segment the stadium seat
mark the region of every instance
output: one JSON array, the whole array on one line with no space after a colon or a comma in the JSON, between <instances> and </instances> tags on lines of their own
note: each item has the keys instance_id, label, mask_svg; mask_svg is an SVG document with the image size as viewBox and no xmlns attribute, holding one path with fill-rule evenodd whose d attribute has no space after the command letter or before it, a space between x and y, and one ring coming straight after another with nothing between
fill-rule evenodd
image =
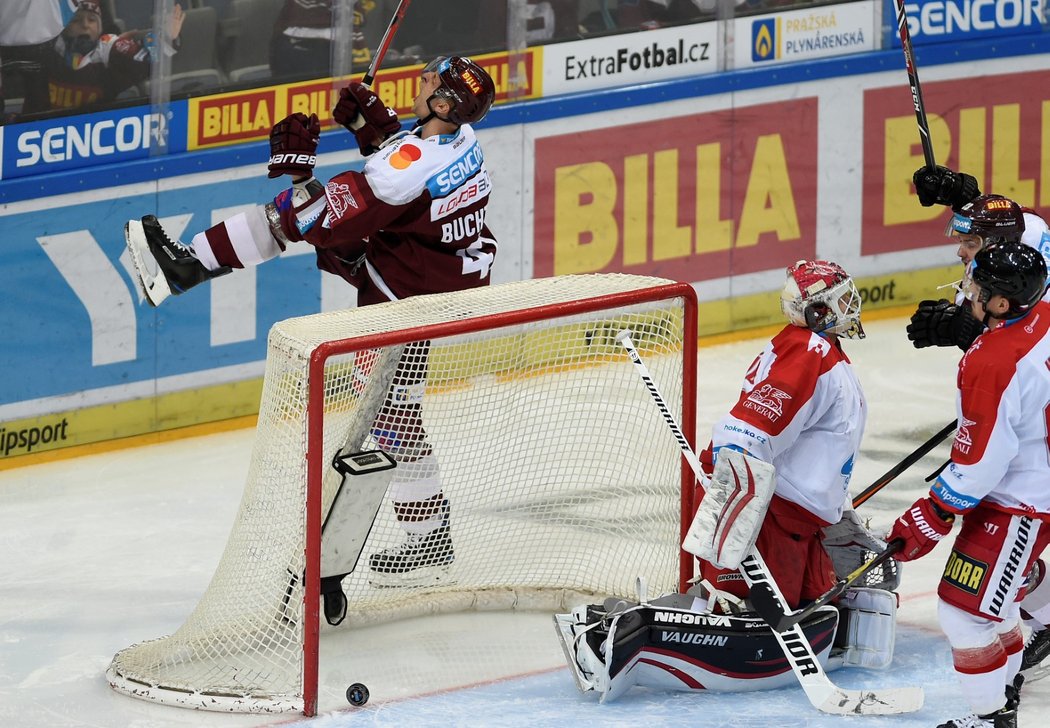
<instances>
[{"instance_id":1,"label":"stadium seat","mask_svg":"<svg viewBox=\"0 0 1050 728\"><path fill-rule=\"evenodd\" d=\"M282 0L232 0L228 25L229 33L225 69L231 82L237 82L266 79L271 76L269 61L270 42L276 21L282 6Z\"/></svg>"},{"instance_id":2,"label":"stadium seat","mask_svg":"<svg viewBox=\"0 0 1050 728\"><path fill-rule=\"evenodd\" d=\"M218 68L216 49L218 24L217 11L209 6L188 9L180 36L182 46L172 59L171 66L171 94L197 93L220 86L223 82L223 77Z\"/></svg>"}]
</instances>

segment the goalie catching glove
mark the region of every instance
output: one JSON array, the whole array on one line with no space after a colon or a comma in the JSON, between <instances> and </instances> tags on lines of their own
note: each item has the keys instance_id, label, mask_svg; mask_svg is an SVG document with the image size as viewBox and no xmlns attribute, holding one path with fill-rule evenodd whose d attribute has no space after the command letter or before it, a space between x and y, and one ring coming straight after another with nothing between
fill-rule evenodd
<instances>
[{"instance_id":1,"label":"goalie catching glove","mask_svg":"<svg viewBox=\"0 0 1050 728\"><path fill-rule=\"evenodd\" d=\"M720 568L737 569L756 541L775 488L775 470L772 465L739 451L724 447L718 450L713 477L704 484L704 497L682 544L684 550Z\"/></svg>"},{"instance_id":2,"label":"goalie catching glove","mask_svg":"<svg viewBox=\"0 0 1050 728\"><path fill-rule=\"evenodd\" d=\"M276 178L283 175L290 175L297 180L311 177L316 163L316 152L319 141L320 127L318 118L315 113L308 116L297 112L277 123L272 129L270 135L270 145L271 155L268 167L268 178Z\"/></svg>"},{"instance_id":3,"label":"goalie catching glove","mask_svg":"<svg viewBox=\"0 0 1050 728\"><path fill-rule=\"evenodd\" d=\"M948 167L938 166L924 166L914 172L913 181L921 205L927 207L937 204L945 205L954 208L960 207L981 195L977 179L968 174L955 172Z\"/></svg>"},{"instance_id":4,"label":"goalie catching glove","mask_svg":"<svg viewBox=\"0 0 1050 728\"><path fill-rule=\"evenodd\" d=\"M366 86L358 82L352 82L341 90L339 99L332 113L334 119L353 133L363 155L367 156L376 152L384 141L402 129L396 112L388 107Z\"/></svg>"},{"instance_id":5,"label":"goalie catching glove","mask_svg":"<svg viewBox=\"0 0 1050 728\"><path fill-rule=\"evenodd\" d=\"M937 300L922 300L906 328L908 338L916 349L932 346L957 346L963 351L967 351L984 329L984 325L973 316L968 307L955 305L945 299Z\"/></svg>"},{"instance_id":6,"label":"goalie catching glove","mask_svg":"<svg viewBox=\"0 0 1050 728\"><path fill-rule=\"evenodd\" d=\"M890 542L898 539L904 542L896 558L900 561L910 561L926 555L950 532L954 521L954 515L941 509L929 497L922 497L910 508L896 520L891 531L886 540Z\"/></svg>"}]
</instances>

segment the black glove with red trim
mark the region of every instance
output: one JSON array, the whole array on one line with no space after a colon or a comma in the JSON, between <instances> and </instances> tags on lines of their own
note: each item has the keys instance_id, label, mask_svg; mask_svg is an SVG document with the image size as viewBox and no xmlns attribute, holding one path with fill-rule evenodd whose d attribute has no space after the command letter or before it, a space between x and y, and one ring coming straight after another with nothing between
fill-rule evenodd
<instances>
[{"instance_id":1,"label":"black glove with red trim","mask_svg":"<svg viewBox=\"0 0 1050 728\"><path fill-rule=\"evenodd\" d=\"M320 126L317 114L312 114L308 117L304 114L298 112L290 115L275 125L270 132L270 147L271 155L268 166L268 178L274 178L284 175L291 175L295 179L311 177L316 163L316 152L319 142Z\"/></svg>"},{"instance_id":2,"label":"black glove with red trim","mask_svg":"<svg viewBox=\"0 0 1050 728\"><path fill-rule=\"evenodd\" d=\"M367 156L376 152L383 141L402 129L396 112L385 105L373 91L359 82L352 82L341 90L339 99L332 113L334 120L345 127L354 134L362 153Z\"/></svg>"}]
</instances>

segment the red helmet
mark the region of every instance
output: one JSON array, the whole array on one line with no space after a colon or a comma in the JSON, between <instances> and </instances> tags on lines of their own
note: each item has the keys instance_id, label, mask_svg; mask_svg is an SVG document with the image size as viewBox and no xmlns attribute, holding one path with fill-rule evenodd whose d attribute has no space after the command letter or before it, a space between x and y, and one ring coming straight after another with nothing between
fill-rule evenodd
<instances>
[{"instance_id":1,"label":"red helmet","mask_svg":"<svg viewBox=\"0 0 1050 728\"><path fill-rule=\"evenodd\" d=\"M477 123L483 119L495 99L495 86L489 74L468 57L437 57L424 68L424 72L437 72L442 84L427 101L428 107L434 96L443 99L452 106L444 120L457 125Z\"/></svg>"},{"instance_id":2,"label":"red helmet","mask_svg":"<svg viewBox=\"0 0 1050 728\"><path fill-rule=\"evenodd\" d=\"M811 261L799 261L787 269L787 279L781 295L782 310L792 324L809 329L816 333L826 332L851 338L864 338L865 334L860 322L861 297L851 277L837 263L821 260Z\"/></svg>"},{"instance_id":3,"label":"red helmet","mask_svg":"<svg viewBox=\"0 0 1050 728\"><path fill-rule=\"evenodd\" d=\"M945 234L950 236L955 233L979 235L985 245L992 243L1019 242L1025 229L1025 222L1022 208L1015 202L996 193L977 197L957 210L949 222Z\"/></svg>"}]
</instances>

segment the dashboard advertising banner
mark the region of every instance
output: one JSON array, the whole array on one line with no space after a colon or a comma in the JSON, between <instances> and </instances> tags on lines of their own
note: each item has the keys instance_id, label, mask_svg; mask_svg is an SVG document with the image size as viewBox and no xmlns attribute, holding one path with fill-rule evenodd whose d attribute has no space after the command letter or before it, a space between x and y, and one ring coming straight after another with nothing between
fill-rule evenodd
<instances>
[{"instance_id":1,"label":"dashboard advertising banner","mask_svg":"<svg viewBox=\"0 0 1050 728\"><path fill-rule=\"evenodd\" d=\"M546 96L716 72L720 54L718 22L704 23L548 45L543 48L543 89Z\"/></svg>"},{"instance_id":2,"label":"dashboard advertising banner","mask_svg":"<svg viewBox=\"0 0 1050 728\"><path fill-rule=\"evenodd\" d=\"M171 103L165 114L155 113L148 107L139 107L72 116L0 127L0 179L12 179L102 164L114 164L149 158L152 149L167 143L169 153L186 151L186 101Z\"/></svg>"},{"instance_id":3,"label":"dashboard advertising banner","mask_svg":"<svg viewBox=\"0 0 1050 728\"><path fill-rule=\"evenodd\" d=\"M980 93L975 95L975 80L969 79L922 83L934 155L938 164L966 172L980 180L984 192L998 193L1045 212L1050 205L1050 147L1046 130L1050 129L1050 70L985 77L979 81ZM868 89L864 93L864 146L862 255L871 255L915 248L916 241L948 242L939 236L944 224L931 227L931 221L944 221L946 213L942 206L922 207L916 204L911 182L913 172L925 164L914 114L900 114L912 104L908 87Z\"/></svg>"},{"instance_id":4,"label":"dashboard advertising banner","mask_svg":"<svg viewBox=\"0 0 1050 728\"><path fill-rule=\"evenodd\" d=\"M265 139L273 125L291 113L317 114L323 128L335 126L330 114L343 83L335 79L318 80L194 98L189 101L189 149L199 149ZM496 102L538 97L541 93L540 49L530 49L519 54L498 53L474 57L475 61L489 73L496 87ZM387 106L397 111L403 118L412 116L412 105L419 88L421 65L383 70L378 74L372 88Z\"/></svg>"},{"instance_id":5,"label":"dashboard advertising banner","mask_svg":"<svg viewBox=\"0 0 1050 728\"><path fill-rule=\"evenodd\" d=\"M733 21L734 39L734 68L743 68L862 52L875 49L876 30L874 3L870 0L805 9L784 11L774 14L738 18Z\"/></svg>"},{"instance_id":6,"label":"dashboard advertising banner","mask_svg":"<svg viewBox=\"0 0 1050 728\"><path fill-rule=\"evenodd\" d=\"M978 38L1044 32L1047 24L1047 0L919 0L905 3L911 42L915 45L928 43L953 42ZM900 49L901 43L897 27L897 8L895 2L889 1L883 3L885 25L889 29L888 44Z\"/></svg>"},{"instance_id":7,"label":"dashboard advertising banner","mask_svg":"<svg viewBox=\"0 0 1050 728\"><path fill-rule=\"evenodd\" d=\"M583 133L537 139L535 169L534 276L617 271L689 281L699 281L779 267L815 255L816 219L818 100L812 97L769 104L667 119Z\"/></svg>"}]
</instances>

